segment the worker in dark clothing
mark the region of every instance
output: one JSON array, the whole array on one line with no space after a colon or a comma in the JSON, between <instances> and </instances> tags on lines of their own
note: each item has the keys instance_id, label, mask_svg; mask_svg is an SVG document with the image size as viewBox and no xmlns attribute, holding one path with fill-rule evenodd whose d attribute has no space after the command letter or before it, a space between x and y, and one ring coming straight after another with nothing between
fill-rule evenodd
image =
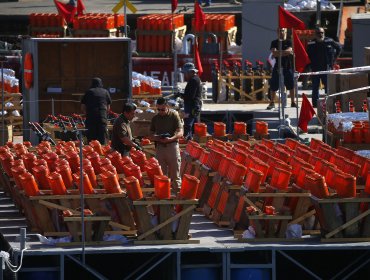
<instances>
[{"instance_id":1,"label":"worker in dark clothing","mask_svg":"<svg viewBox=\"0 0 370 280\"><path fill-rule=\"evenodd\" d=\"M123 107L123 112L114 122L113 127L111 147L115 150L121 153L122 156L129 156L131 148L141 149L133 140L130 126L130 122L135 116L136 105L131 103L126 103Z\"/></svg>"},{"instance_id":2,"label":"worker in dark clothing","mask_svg":"<svg viewBox=\"0 0 370 280\"><path fill-rule=\"evenodd\" d=\"M341 51L341 47L339 43L335 42L332 38L325 37L325 32L322 27L318 27L315 31L315 39L309 42L307 46L307 52L311 62L310 66L313 72L320 71L325 71L333 69L334 62L339 55ZM320 79L324 85L326 94L327 90L327 74L322 75L314 75L311 77L312 81L312 103L313 107L317 108L317 102L319 97L319 93Z\"/></svg>"},{"instance_id":3,"label":"worker in dark clothing","mask_svg":"<svg viewBox=\"0 0 370 280\"><path fill-rule=\"evenodd\" d=\"M293 66L293 53L292 44L291 40L287 39L287 28L279 28L278 31L278 39L271 42L270 48L272 55L276 61L273 68L271 78L269 82L270 84L270 93L271 97L270 99L270 103L267 108L268 110L275 108L275 103L276 93L280 86L279 81L279 58L281 55L281 70L283 74L285 87L290 93L291 103L291 107L296 107L296 104L294 100L295 95L294 94L295 90L294 89ZM281 53L279 53L279 39L282 45L281 49Z\"/></svg>"},{"instance_id":4,"label":"worker in dark clothing","mask_svg":"<svg viewBox=\"0 0 370 280\"><path fill-rule=\"evenodd\" d=\"M89 142L92 140L98 140L102 144L106 144L107 132L107 113L110 109L111 99L109 94L107 90L103 88L102 80L99 78L93 78L91 88L86 92L81 101L81 110L86 116L86 120L85 125L87 129L87 138Z\"/></svg>"},{"instance_id":5,"label":"worker in dark clothing","mask_svg":"<svg viewBox=\"0 0 370 280\"><path fill-rule=\"evenodd\" d=\"M183 74L184 72L184 77L187 82L184 92L181 96L184 101L184 114L185 112L184 121L184 138L188 140L192 139L193 129L194 124L198 118L200 114L202 106L201 94L202 90L201 81L198 75L197 76L198 71L195 67L193 63L185 63L182 69Z\"/></svg>"}]
</instances>

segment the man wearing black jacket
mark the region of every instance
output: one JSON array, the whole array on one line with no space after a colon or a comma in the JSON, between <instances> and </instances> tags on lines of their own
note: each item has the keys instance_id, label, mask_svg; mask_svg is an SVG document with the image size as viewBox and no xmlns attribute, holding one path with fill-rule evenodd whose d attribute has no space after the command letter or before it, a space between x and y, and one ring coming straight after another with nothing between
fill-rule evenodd
<instances>
[{"instance_id":1,"label":"man wearing black jacket","mask_svg":"<svg viewBox=\"0 0 370 280\"><path fill-rule=\"evenodd\" d=\"M335 42L332 38L325 37L325 33L324 28L318 27L315 31L315 39L309 42L307 46L307 53L311 61L310 65L313 72L320 71L325 71L333 69L334 62L339 55L341 51L341 47L339 43ZM327 77L326 73L321 75L314 75L311 77L312 81L312 103L313 107L317 107L317 102L319 97L319 93L320 79L325 87L325 92L327 92Z\"/></svg>"},{"instance_id":2,"label":"man wearing black jacket","mask_svg":"<svg viewBox=\"0 0 370 280\"><path fill-rule=\"evenodd\" d=\"M86 116L86 120L85 125L87 129L87 138L89 142L92 140L98 140L102 144L106 144L107 132L107 113L110 109L111 99L109 94L107 90L103 88L103 84L101 78L93 78L91 88L86 92L81 101L81 110Z\"/></svg>"},{"instance_id":3,"label":"man wearing black jacket","mask_svg":"<svg viewBox=\"0 0 370 280\"><path fill-rule=\"evenodd\" d=\"M183 98L184 102L184 111L185 115L184 120L184 137L188 140L192 139L193 130L193 126L200 114L202 105L201 96L202 87L201 85L201 81L198 75L197 76L198 71L195 67L194 64L189 62L184 64L182 71L184 73L184 77L187 82L184 92L181 97Z\"/></svg>"}]
</instances>

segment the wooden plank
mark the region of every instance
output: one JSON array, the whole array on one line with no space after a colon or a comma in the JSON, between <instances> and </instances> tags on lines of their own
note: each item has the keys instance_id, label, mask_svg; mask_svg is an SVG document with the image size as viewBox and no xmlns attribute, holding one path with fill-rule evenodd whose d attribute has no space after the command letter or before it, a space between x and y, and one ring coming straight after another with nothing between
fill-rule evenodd
<instances>
[{"instance_id":1,"label":"wooden plank","mask_svg":"<svg viewBox=\"0 0 370 280\"><path fill-rule=\"evenodd\" d=\"M370 202L370 197L358 197L356 198L339 198L321 199L317 199L318 203L321 204L339 203L343 203L360 202Z\"/></svg>"},{"instance_id":2,"label":"wooden plank","mask_svg":"<svg viewBox=\"0 0 370 280\"><path fill-rule=\"evenodd\" d=\"M123 231L111 230L107 230L103 232L105 233L103 234L118 235L136 235L137 231L135 230ZM47 237L50 236L59 237L68 236L72 234L68 231L60 231L58 232L44 232L44 234L43 235ZM81 233L83 232L78 232L79 235L83 234Z\"/></svg>"},{"instance_id":3,"label":"wooden plank","mask_svg":"<svg viewBox=\"0 0 370 280\"><path fill-rule=\"evenodd\" d=\"M363 238L360 237L356 238L327 238L329 239L323 238L322 237L321 242L330 243L342 243L359 242L370 242L370 238Z\"/></svg>"},{"instance_id":4,"label":"wooden plank","mask_svg":"<svg viewBox=\"0 0 370 280\"><path fill-rule=\"evenodd\" d=\"M160 210L159 213L159 224L162 224L172 216L173 208L171 205L161 205L159 206L158 206ZM172 224L170 223L163 227L159 230L159 238L165 240L169 240L173 239L172 236Z\"/></svg>"},{"instance_id":5,"label":"wooden plank","mask_svg":"<svg viewBox=\"0 0 370 280\"><path fill-rule=\"evenodd\" d=\"M49 202L44 200L39 200L38 203L47 207L51 209L55 209L63 211L68 210L70 211L74 214L80 214L81 212L68 207L64 206L54 203Z\"/></svg>"},{"instance_id":6,"label":"wooden plank","mask_svg":"<svg viewBox=\"0 0 370 280\"><path fill-rule=\"evenodd\" d=\"M338 215L338 211L336 207L340 207L336 204L321 204L320 207L322 211L322 216L323 220L321 222L320 220L320 225L323 230L327 232L331 232L335 229L339 227L343 224L342 217ZM335 236L337 238L343 237L341 232L339 230ZM317 209L316 210L318 213Z\"/></svg>"},{"instance_id":7,"label":"wooden plank","mask_svg":"<svg viewBox=\"0 0 370 280\"><path fill-rule=\"evenodd\" d=\"M176 234L175 239L178 240L183 240L188 239L188 237L191 221L193 213L193 211L189 211L188 213L182 216L179 220L178 227L176 231ZM192 206L186 206L183 208L187 209L185 208L194 207Z\"/></svg>"},{"instance_id":8,"label":"wooden plank","mask_svg":"<svg viewBox=\"0 0 370 280\"><path fill-rule=\"evenodd\" d=\"M200 240L188 239L186 240L134 240L134 245L159 245L176 244L199 244L200 242Z\"/></svg>"},{"instance_id":9,"label":"wooden plank","mask_svg":"<svg viewBox=\"0 0 370 280\"><path fill-rule=\"evenodd\" d=\"M269 242L267 243L276 242L303 242L307 240L303 238L271 238L265 237L267 238L254 238L248 239L240 238L239 237L238 242L248 243L261 242Z\"/></svg>"},{"instance_id":10,"label":"wooden plank","mask_svg":"<svg viewBox=\"0 0 370 280\"><path fill-rule=\"evenodd\" d=\"M124 197L120 197L122 198L111 198L107 201L112 205L113 211L116 211L118 216L119 222L124 225L130 229L135 229L135 222L129 202L128 198Z\"/></svg>"},{"instance_id":11,"label":"wooden plank","mask_svg":"<svg viewBox=\"0 0 370 280\"><path fill-rule=\"evenodd\" d=\"M351 221L352 219L357 217L360 213L360 203L354 203L347 203L343 205L345 221ZM345 237L359 237L360 235L360 221L355 223L354 223L346 228L345 227L344 234L345 232Z\"/></svg>"},{"instance_id":12,"label":"wooden plank","mask_svg":"<svg viewBox=\"0 0 370 280\"><path fill-rule=\"evenodd\" d=\"M41 230L42 232L47 231L56 231L52 220L48 209L44 206L36 202L32 202L32 206L35 212L40 226L41 226Z\"/></svg>"},{"instance_id":13,"label":"wooden plank","mask_svg":"<svg viewBox=\"0 0 370 280\"><path fill-rule=\"evenodd\" d=\"M173 200L160 200L142 201L136 200L138 201L133 201L133 205L135 206L144 205L178 205L176 204L183 205L194 205L198 204L198 200L184 200L177 199Z\"/></svg>"},{"instance_id":14,"label":"wooden plank","mask_svg":"<svg viewBox=\"0 0 370 280\"><path fill-rule=\"evenodd\" d=\"M295 219L289 222L288 225L294 224L298 224L302 222L306 219L312 216L313 215L315 215L316 211L315 209L314 209L310 211L299 217L298 217Z\"/></svg>"},{"instance_id":15,"label":"wooden plank","mask_svg":"<svg viewBox=\"0 0 370 280\"><path fill-rule=\"evenodd\" d=\"M254 207L255 209L256 207L256 211L260 213L263 213L263 211L253 202L246 196L244 196L244 199L247 204Z\"/></svg>"},{"instance_id":16,"label":"wooden plank","mask_svg":"<svg viewBox=\"0 0 370 280\"><path fill-rule=\"evenodd\" d=\"M270 197L281 197L285 198L290 197L311 197L311 194L309 193L301 193L277 192L269 192L263 193L265 192L260 192L258 193L246 193L245 195L249 197L263 198Z\"/></svg>"},{"instance_id":17,"label":"wooden plank","mask_svg":"<svg viewBox=\"0 0 370 280\"><path fill-rule=\"evenodd\" d=\"M32 196L31 195L30 200L54 200L59 199L57 200L64 199L79 199L81 198L80 194L68 194L66 195L48 195L36 196ZM106 193L104 194L92 194L88 195L84 194L84 198L87 199L99 199L118 198L124 197L127 195L123 193L108 194Z\"/></svg>"},{"instance_id":18,"label":"wooden plank","mask_svg":"<svg viewBox=\"0 0 370 280\"><path fill-rule=\"evenodd\" d=\"M73 247L77 246L79 247L83 245L84 244L87 246L101 246L118 245L122 245L122 242L118 241L92 241L90 242L84 242L86 243L80 242L64 242L56 243L56 246L65 247Z\"/></svg>"},{"instance_id":19,"label":"wooden plank","mask_svg":"<svg viewBox=\"0 0 370 280\"><path fill-rule=\"evenodd\" d=\"M333 236L349 226L350 226L363 218L369 215L370 213L370 209L367 210L356 217L352 219L344 224L338 227L327 234L326 233L325 238L329 238Z\"/></svg>"},{"instance_id":20,"label":"wooden plank","mask_svg":"<svg viewBox=\"0 0 370 280\"><path fill-rule=\"evenodd\" d=\"M150 230L153 226L146 206L144 205L137 205L139 206L134 206L134 217L138 231L138 234L142 234L145 233ZM156 240L157 236L153 233L147 236L146 235L146 239L151 240Z\"/></svg>"},{"instance_id":21,"label":"wooden plank","mask_svg":"<svg viewBox=\"0 0 370 280\"><path fill-rule=\"evenodd\" d=\"M290 215L267 215L263 214L261 215L250 215L249 218L251 220L288 220L292 219L292 216Z\"/></svg>"},{"instance_id":22,"label":"wooden plank","mask_svg":"<svg viewBox=\"0 0 370 280\"><path fill-rule=\"evenodd\" d=\"M185 209L175 215L164 222L154 227L150 230L138 236L138 240L142 240L143 239L149 235L155 232L161 228L174 221L180 217L191 211L197 207L194 205L193 205Z\"/></svg>"},{"instance_id":23,"label":"wooden plank","mask_svg":"<svg viewBox=\"0 0 370 280\"><path fill-rule=\"evenodd\" d=\"M111 217L105 216L85 216L84 219L86 222L101 221L110 221L111 219ZM82 218L79 216L69 216L71 217L65 216L64 219L65 222L81 222Z\"/></svg>"}]
</instances>

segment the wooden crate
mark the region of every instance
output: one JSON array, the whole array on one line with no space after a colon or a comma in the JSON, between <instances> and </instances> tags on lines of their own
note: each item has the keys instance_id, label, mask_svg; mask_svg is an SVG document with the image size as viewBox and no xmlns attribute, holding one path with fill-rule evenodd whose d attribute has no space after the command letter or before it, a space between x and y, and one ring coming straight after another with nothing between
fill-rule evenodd
<instances>
[{"instance_id":1,"label":"wooden crate","mask_svg":"<svg viewBox=\"0 0 370 280\"><path fill-rule=\"evenodd\" d=\"M316 211L321 228L322 242L370 242L370 210L368 207L370 204L370 197L367 195L361 194L354 198L339 198L333 197L325 199L319 199L312 196L311 199Z\"/></svg>"},{"instance_id":2,"label":"wooden crate","mask_svg":"<svg viewBox=\"0 0 370 280\"><path fill-rule=\"evenodd\" d=\"M310 199L311 194L309 192L301 191L294 186L286 192L272 191L269 185L266 189L262 189L260 193L249 193L244 187L241 191L241 194L236 211L237 215L234 215L233 222L235 236L241 241L253 242L258 241L268 242L269 241L301 241L304 239L298 238L285 238L285 234L288 226L294 224L303 224L304 221L315 214L315 210L310 209L311 204ZM242 232L247 229L251 224L256 232L256 238L250 239L243 239L241 236ZM274 207L277 212L273 215L268 215L263 212L263 206L270 205ZM318 231L310 229L311 230L304 230L304 234L316 234ZM253 206L255 211L247 214L246 207Z\"/></svg>"},{"instance_id":3,"label":"wooden crate","mask_svg":"<svg viewBox=\"0 0 370 280\"><path fill-rule=\"evenodd\" d=\"M133 201L133 209L135 221L137 226L138 234L137 238L134 242L134 244L151 244L153 245L164 244L199 243L199 240L193 240L189 239L189 231L192 215L198 203L198 200L153 200L148 198L144 200ZM152 220L154 214L158 219L158 225L153 225ZM176 206L177 213L175 215L174 210ZM174 221L178 226L173 226Z\"/></svg>"}]
</instances>

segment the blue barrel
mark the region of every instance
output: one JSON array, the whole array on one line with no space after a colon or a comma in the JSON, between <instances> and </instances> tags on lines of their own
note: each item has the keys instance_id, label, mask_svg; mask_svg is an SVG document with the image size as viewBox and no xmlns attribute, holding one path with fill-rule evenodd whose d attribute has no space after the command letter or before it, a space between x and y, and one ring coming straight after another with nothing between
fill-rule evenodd
<instances>
[{"instance_id":1,"label":"blue barrel","mask_svg":"<svg viewBox=\"0 0 370 280\"><path fill-rule=\"evenodd\" d=\"M271 272L269 269L255 268L234 268L236 269L231 269L231 279L234 280L270 280L271 278Z\"/></svg>"},{"instance_id":2,"label":"blue barrel","mask_svg":"<svg viewBox=\"0 0 370 280\"><path fill-rule=\"evenodd\" d=\"M181 272L181 279L184 280L212 280L221 279L219 273L219 269L217 268L208 268L204 267L206 268L183 268Z\"/></svg>"}]
</instances>

